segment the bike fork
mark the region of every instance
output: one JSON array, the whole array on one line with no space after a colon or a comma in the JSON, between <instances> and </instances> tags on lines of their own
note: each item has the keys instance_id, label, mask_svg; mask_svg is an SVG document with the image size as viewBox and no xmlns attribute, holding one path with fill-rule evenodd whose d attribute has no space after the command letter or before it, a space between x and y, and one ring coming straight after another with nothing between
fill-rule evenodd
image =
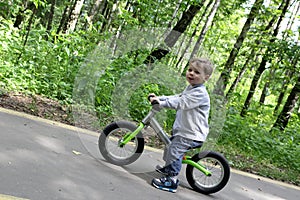
<instances>
[{"instance_id":1,"label":"bike fork","mask_svg":"<svg viewBox=\"0 0 300 200\"><path fill-rule=\"evenodd\" d=\"M205 174L206 176L210 176L213 174L208 170L204 167L204 166L199 163L193 161L190 156L184 156L183 160L182 161L183 164L188 164L194 167Z\"/></svg>"},{"instance_id":2,"label":"bike fork","mask_svg":"<svg viewBox=\"0 0 300 200\"><path fill-rule=\"evenodd\" d=\"M132 132L127 133L119 142L119 146L122 147L125 145L135 137L145 126L143 123L140 123L136 130Z\"/></svg>"}]
</instances>

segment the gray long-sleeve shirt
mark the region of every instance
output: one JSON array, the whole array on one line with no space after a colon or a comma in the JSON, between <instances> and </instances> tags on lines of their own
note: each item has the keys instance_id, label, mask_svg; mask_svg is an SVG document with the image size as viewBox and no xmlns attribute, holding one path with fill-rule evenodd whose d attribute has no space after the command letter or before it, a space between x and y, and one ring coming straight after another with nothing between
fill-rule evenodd
<instances>
[{"instance_id":1,"label":"gray long-sleeve shirt","mask_svg":"<svg viewBox=\"0 0 300 200\"><path fill-rule=\"evenodd\" d=\"M183 137L198 141L205 141L209 131L208 119L209 115L210 105L210 99L206 89L204 85L200 84L200 85L191 86L191 85L187 86L183 92L179 95L169 96L162 96L158 97L161 102L160 103L161 107L176 109L176 117L175 121L173 125L173 135L179 135Z\"/></svg>"}]
</instances>

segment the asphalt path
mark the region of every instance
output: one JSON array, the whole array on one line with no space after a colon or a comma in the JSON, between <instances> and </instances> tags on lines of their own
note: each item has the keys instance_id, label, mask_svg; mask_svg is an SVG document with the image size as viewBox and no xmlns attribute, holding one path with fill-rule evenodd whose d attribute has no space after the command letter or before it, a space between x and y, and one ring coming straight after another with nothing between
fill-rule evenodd
<instances>
[{"instance_id":1,"label":"asphalt path","mask_svg":"<svg viewBox=\"0 0 300 200\"><path fill-rule=\"evenodd\" d=\"M132 200L151 199L178 200L176 199L189 200L199 199L206 200L216 199L225 200L300 200L300 188L261 177L233 170L229 182L225 188L219 192L211 195L203 195L192 190L186 181L183 169L180 175L180 185L176 193L161 191L151 186L151 180L159 175L154 170L155 166L162 163L160 150L148 148L138 161L125 167L114 166L106 162L100 154L97 146L98 134L90 131L84 130L20 113L0 108L0 200L22 200L26 199L37 200L101 200L109 199Z\"/></svg>"}]
</instances>

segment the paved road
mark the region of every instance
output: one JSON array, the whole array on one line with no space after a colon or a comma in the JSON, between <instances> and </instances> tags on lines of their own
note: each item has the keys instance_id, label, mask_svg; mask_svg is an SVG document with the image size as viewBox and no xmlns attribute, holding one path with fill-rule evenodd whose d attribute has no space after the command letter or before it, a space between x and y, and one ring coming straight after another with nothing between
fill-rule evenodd
<instances>
[{"instance_id":1,"label":"paved road","mask_svg":"<svg viewBox=\"0 0 300 200\"><path fill-rule=\"evenodd\" d=\"M300 188L236 171L232 173L229 183L222 191L209 196L197 193L191 190L185 179L184 174L180 175L181 184L176 194L157 190L150 185L152 178L160 176L152 169L161 162L161 151L148 149L139 160L125 168L114 166L106 162L98 152L97 143L97 134L88 131L84 131L57 123L0 108L0 200L24 199L39 200L96 200L115 199L130 200L151 199L178 200L176 199L189 200L199 199L206 200L216 199L225 200L298 200L300 195Z\"/></svg>"}]
</instances>

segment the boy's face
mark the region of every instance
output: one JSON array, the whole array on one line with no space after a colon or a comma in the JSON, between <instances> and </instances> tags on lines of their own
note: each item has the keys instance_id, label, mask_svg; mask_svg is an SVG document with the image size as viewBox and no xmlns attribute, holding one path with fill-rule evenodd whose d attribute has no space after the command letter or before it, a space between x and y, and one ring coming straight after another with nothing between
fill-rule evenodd
<instances>
[{"instance_id":1,"label":"boy's face","mask_svg":"<svg viewBox=\"0 0 300 200\"><path fill-rule=\"evenodd\" d=\"M205 75L203 67L196 67L192 64L190 64L188 69L186 73L186 78L190 85L203 84L207 79L208 81L209 75Z\"/></svg>"}]
</instances>

